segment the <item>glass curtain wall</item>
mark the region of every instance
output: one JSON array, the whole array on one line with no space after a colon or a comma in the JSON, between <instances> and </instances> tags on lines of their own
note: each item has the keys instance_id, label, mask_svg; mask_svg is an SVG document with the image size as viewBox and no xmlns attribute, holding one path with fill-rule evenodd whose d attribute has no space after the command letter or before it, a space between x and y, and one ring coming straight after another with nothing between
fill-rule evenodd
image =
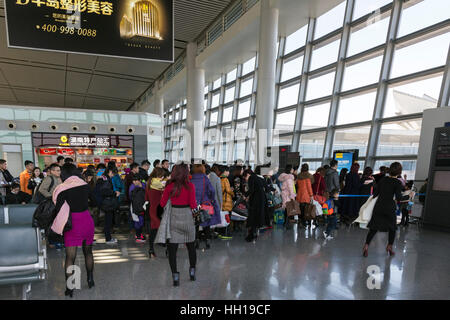
<instances>
[{"instance_id":1,"label":"glass curtain wall","mask_svg":"<svg viewBox=\"0 0 450 320\"><path fill-rule=\"evenodd\" d=\"M280 71L275 85L277 92L274 127L281 132L279 144L293 144L291 149L300 151L303 162L309 162L312 170L331 159L334 149L360 149L360 163L374 166L374 172L381 165L396 161L402 162L408 175L414 178L423 111L438 106L450 41L450 1L434 0L355 0L350 3L344 1L321 16L309 20L310 25L303 26L291 34L279 39L279 52L277 62ZM231 139L216 139L215 145L205 139L205 157L209 161L232 163L238 157L252 164L254 157L248 130L254 127L257 59L255 56L243 64L231 69L229 73L216 77L205 88L205 128L221 131L224 127L240 132ZM166 134L185 121L175 114L185 106L181 104L170 109L166 114ZM180 141L172 141L166 135L166 156L179 155ZM393 55L386 56L387 49L393 49ZM383 74L383 69L391 72Z\"/></svg>"}]
</instances>

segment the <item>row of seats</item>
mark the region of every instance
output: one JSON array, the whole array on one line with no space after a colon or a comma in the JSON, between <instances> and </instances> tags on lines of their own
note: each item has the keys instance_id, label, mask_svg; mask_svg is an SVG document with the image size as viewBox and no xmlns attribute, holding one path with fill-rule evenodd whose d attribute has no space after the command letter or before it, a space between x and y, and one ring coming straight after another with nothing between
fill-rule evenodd
<instances>
[{"instance_id":1,"label":"row of seats","mask_svg":"<svg viewBox=\"0 0 450 320\"><path fill-rule=\"evenodd\" d=\"M23 295L22 297L25 301L31 291L31 283L41 281L46 278L47 262L47 256L44 236L42 231L37 228L32 228L32 218L37 205L10 205L6 206L0 206L0 285L13 285L22 284L23 288Z\"/></svg>"}]
</instances>

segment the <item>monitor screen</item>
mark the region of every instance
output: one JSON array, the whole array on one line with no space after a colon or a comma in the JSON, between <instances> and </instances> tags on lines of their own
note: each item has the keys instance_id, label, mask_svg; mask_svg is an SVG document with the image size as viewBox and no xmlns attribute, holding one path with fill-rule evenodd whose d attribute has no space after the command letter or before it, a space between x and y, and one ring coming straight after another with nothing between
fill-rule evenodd
<instances>
[{"instance_id":1,"label":"monitor screen","mask_svg":"<svg viewBox=\"0 0 450 320\"><path fill-rule=\"evenodd\" d=\"M437 147L436 156L436 164L434 164L438 167L450 167L450 145L442 145Z\"/></svg>"},{"instance_id":2,"label":"monitor screen","mask_svg":"<svg viewBox=\"0 0 450 320\"><path fill-rule=\"evenodd\" d=\"M433 186L432 190L435 191L439 191L450 192L450 171L436 171L434 174Z\"/></svg>"}]
</instances>

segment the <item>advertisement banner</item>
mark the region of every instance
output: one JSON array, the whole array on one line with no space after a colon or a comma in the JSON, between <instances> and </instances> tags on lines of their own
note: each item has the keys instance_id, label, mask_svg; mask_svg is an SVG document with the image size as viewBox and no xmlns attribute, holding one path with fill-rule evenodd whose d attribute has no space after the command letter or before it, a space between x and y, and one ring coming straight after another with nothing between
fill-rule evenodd
<instances>
[{"instance_id":1,"label":"advertisement banner","mask_svg":"<svg viewBox=\"0 0 450 320\"><path fill-rule=\"evenodd\" d=\"M348 171L350 171L352 164L358 160L359 155L359 151L360 150L356 149L354 150L350 150L334 151L334 156L333 158L338 161L338 166L337 170L340 174L340 171L344 168L348 169Z\"/></svg>"},{"instance_id":2,"label":"advertisement banner","mask_svg":"<svg viewBox=\"0 0 450 320\"><path fill-rule=\"evenodd\" d=\"M57 155L57 149L55 148L40 148L39 151L39 155L48 156L53 155Z\"/></svg>"},{"instance_id":3,"label":"advertisement banner","mask_svg":"<svg viewBox=\"0 0 450 320\"><path fill-rule=\"evenodd\" d=\"M14 48L21 48L122 57L167 62L173 62L174 54L173 0L110 0L106 1L88 0L5 0L8 46Z\"/></svg>"},{"instance_id":4,"label":"advertisement banner","mask_svg":"<svg viewBox=\"0 0 450 320\"><path fill-rule=\"evenodd\" d=\"M58 151L58 155L67 156L71 156L75 154L74 150L73 149L61 148L56 151Z\"/></svg>"}]
</instances>

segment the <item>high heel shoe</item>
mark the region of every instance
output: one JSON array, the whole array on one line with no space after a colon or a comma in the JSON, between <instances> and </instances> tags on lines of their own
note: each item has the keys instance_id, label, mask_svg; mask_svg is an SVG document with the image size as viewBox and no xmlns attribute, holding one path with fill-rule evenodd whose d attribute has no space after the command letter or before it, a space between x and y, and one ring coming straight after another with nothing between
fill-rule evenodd
<instances>
[{"instance_id":1,"label":"high heel shoe","mask_svg":"<svg viewBox=\"0 0 450 320\"><path fill-rule=\"evenodd\" d=\"M388 245L386 248L387 253L388 252L390 256L394 256L395 254L395 253L392 249L392 245Z\"/></svg>"},{"instance_id":2,"label":"high heel shoe","mask_svg":"<svg viewBox=\"0 0 450 320\"><path fill-rule=\"evenodd\" d=\"M363 256L366 257L368 256L368 251L369 245L367 244L365 244L363 248Z\"/></svg>"},{"instance_id":3,"label":"high heel shoe","mask_svg":"<svg viewBox=\"0 0 450 320\"><path fill-rule=\"evenodd\" d=\"M148 252L149 256L150 259L155 258L156 258L156 256L154 248L150 248Z\"/></svg>"},{"instance_id":4,"label":"high heel shoe","mask_svg":"<svg viewBox=\"0 0 450 320\"><path fill-rule=\"evenodd\" d=\"M66 296L71 296L69 297L73 298L73 291L75 290L66 288L65 295Z\"/></svg>"},{"instance_id":5,"label":"high heel shoe","mask_svg":"<svg viewBox=\"0 0 450 320\"><path fill-rule=\"evenodd\" d=\"M88 275L87 280L89 289L90 289L95 286L94 278L93 277L93 273L88 273Z\"/></svg>"},{"instance_id":6,"label":"high heel shoe","mask_svg":"<svg viewBox=\"0 0 450 320\"><path fill-rule=\"evenodd\" d=\"M178 272L176 273L172 273L173 282L173 286L177 287L178 285L179 287L179 274Z\"/></svg>"},{"instance_id":7,"label":"high heel shoe","mask_svg":"<svg viewBox=\"0 0 450 320\"><path fill-rule=\"evenodd\" d=\"M190 280L192 281L196 281L196 277L195 272L196 271L195 267L191 268L190 268L189 272L190 276Z\"/></svg>"}]
</instances>

